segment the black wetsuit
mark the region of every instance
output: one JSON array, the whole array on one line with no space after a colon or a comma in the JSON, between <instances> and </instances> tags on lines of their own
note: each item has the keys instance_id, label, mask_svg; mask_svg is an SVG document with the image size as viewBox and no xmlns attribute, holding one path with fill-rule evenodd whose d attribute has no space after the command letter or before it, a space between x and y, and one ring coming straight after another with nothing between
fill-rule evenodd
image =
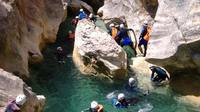
<instances>
[{"instance_id":1,"label":"black wetsuit","mask_svg":"<svg viewBox=\"0 0 200 112\"><path fill-rule=\"evenodd\" d=\"M154 66L152 67L151 68L152 72L151 79L152 81L157 82L162 82L164 79L165 81L167 77L168 81L170 79L167 74L166 71L159 67ZM157 74L154 78L154 73L158 73Z\"/></svg>"}]
</instances>

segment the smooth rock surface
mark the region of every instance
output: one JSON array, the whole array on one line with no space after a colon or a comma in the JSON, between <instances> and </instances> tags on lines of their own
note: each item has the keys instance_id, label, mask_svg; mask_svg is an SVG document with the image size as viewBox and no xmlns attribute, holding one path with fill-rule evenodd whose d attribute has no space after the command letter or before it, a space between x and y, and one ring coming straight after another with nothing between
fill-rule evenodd
<instances>
[{"instance_id":1,"label":"smooth rock surface","mask_svg":"<svg viewBox=\"0 0 200 112\"><path fill-rule=\"evenodd\" d=\"M45 45L47 43L51 42L55 42L56 38L56 34L60 23L63 16L63 8L62 4L60 0L0 0L0 26L1 24L0 31L0 67L10 72L12 72L24 79L29 77L28 73L28 59L32 63L41 62L43 57L40 51Z\"/></svg>"},{"instance_id":2,"label":"smooth rock surface","mask_svg":"<svg viewBox=\"0 0 200 112\"><path fill-rule=\"evenodd\" d=\"M91 22L89 22L89 21L85 19L80 21L79 22L76 29L75 36L75 45L73 53L73 59L75 63L80 70L82 72L86 74L91 74L101 76L105 76L111 78L123 78L126 76L127 64L127 59L126 54L123 50L112 38L108 33L101 29L97 27Z\"/></svg>"},{"instance_id":3,"label":"smooth rock surface","mask_svg":"<svg viewBox=\"0 0 200 112\"><path fill-rule=\"evenodd\" d=\"M27 100L23 106L22 107L20 112L42 112L44 108L45 102L45 97L42 95L38 95L38 96L33 92L32 92L30 87L29 87L19 78L10 73L7 72L2 69L0 69L0 111L3 112L4 112L5 109L8 103L9 102L15 100L16 96L18 96L20 94L25 94L27 96Z\"/></svg>"},{"instance_id":4,"label":"smooth rock surface","mask_svg":"<svg viewBox=\"0 0 200 112\"><path fill-rule=\"evenodd\" d=\"M155 19L155 23L154 23L148 50L147 53L147 58L148 58L150 62L165 66L173 72L178 70L179 69L183 70L188 69L193 69L194 71L198 71L200 74L200 52L199 48L200 44L200 9L200 1L198 0L174 0L176 1L168 0L160 0L159 5Z\"/></svg>"}]
</instances>

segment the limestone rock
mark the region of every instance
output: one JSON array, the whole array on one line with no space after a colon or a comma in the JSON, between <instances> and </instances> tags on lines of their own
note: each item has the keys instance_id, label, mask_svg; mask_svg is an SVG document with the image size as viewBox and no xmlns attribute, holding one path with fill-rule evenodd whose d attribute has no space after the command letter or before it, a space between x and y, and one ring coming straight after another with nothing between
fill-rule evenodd
<instances>
[{"instance_id":1,"label":"limestone rock","mask_svg":"<svg viewBox=\"0 0 200 112\"><path fill-rule=\"evenodd\" d=\"M155 18L155 22L153 26L153 32L152 32L148 50L147 53L147 58L148 58L150 62L158 64L165 66L172 71L177 71L175 70L180 69L185 70L185 68L193 69L195 71L199 70L198 72L200 73L200 52L199 48L200 44L200 14L199 16L200 10L200 1L198 0L174 0L176 1L168 0L160 0L158 10Z\"/></svg>"},{"instance_id":2,"label":"limestone rock","mask_svg":"<svg viewBox=\"0 0 200 112\"><path fill-rule=\"evenodd\" d=\"M37 96L34 92L32 92L30 87L29 87L19 78L10 73L7 72L2 69L0 69L0 103L0 111L3 112L6 107L8 103L9 102L15 99L17 95L21 94L25 94L27 96L27 100L25 104L22 106L21 111L22 112L42 112L44 108L45 101L45 97L42 95Z\"/></svg>"},{"instance_id":3,"label":"limestone rock","mask_svg":"<svg viewBox=\"0 0 200 112\"><path fill-rule=\"evenodd\" d=\"M79 22L76 29L75 36L75 45L73 53L73 59L75 63L80 70L82 72L86 74L92 74L104 76L111 78L124 78L126 75L127 63L127 59L126 54L123 50L112 38L108 33L101 29L97 27L91 22L90 23L87 19L79 21Z\"/></svg>"},{"instance_id":4,"label":"limestone rock","mask_svg":"<svg viewBox=\"0 0 200 112\"><path fill-rule=\"evenodd\" d=\"M104 2L104 6L99 9L99 10L103 11L103 18L105 19L114 18L125 17L125 19L129 28L133 28L136 32L139 32L141 25L142 24L144 20L152 20L152 18L148 12L145 8L146 5L145 4L146 2L153 3L155 3L150 1L156 1L154 0L121 0L105 0ZM153 9L153 7L150 8Z\"/></svg>"},{"instance_id":5,"label":"limestone rock","mask_svg":"<svg viewBox=\"0 0 200 112\"><path fill-rule=\"evenodd\" d=\"M0 0L0 26L1 24L0 31L0 67L8 71L16 74L23 78L28 78L28 59L33 63L42 61L43 57L40 51L45 45L47 43L56 41L56 36L59 25L63 16L63 9L62 4L60 0Z\"/></svg>"}]
</instances>

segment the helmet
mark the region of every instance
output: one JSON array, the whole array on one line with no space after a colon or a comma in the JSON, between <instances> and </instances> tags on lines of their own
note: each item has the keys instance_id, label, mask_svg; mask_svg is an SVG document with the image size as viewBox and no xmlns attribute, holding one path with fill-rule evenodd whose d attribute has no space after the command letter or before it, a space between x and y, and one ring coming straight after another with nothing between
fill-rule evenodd
<instances>
[{"instance_id":1,"label":"helmet","mask_svg":"<svg viewBox=\"0 0 200 112\"><path fill-rule=\"evenodd\" d=\"M83 9L80 9L80 12L83 12Z\"/></svg>"},{"instance_id":2,"label":"helmet","mask_svg":"<svg viewBox=\"0 0 200 112\"><path fill-rule=\"evenodd\" d=\"M148 25L148 21L146 19L143 24L146 25Z\"/></svg>"},{"instance_id":3,"label":"helmet","mask_svg":"<svg viewBox=\"0 0 200 112\"><path fill-rule=\"evenodd\" d=\"M26 96L23 94L21 94L17 96L15 100L16 104L21 106L22 105L26 102Z\"/></svg>"},{"instance_id":4,"label":"helmet","mask_svg":"<svg viewBox=\"0 0 200 112\"><path fill-rule=\"evenodd\" d=\"M74 17L77 19L80 17L78 16Z\"/></svg>"},{"instance_id":5,"label":"helmet","mask_svg":"<svg viewBox=\"0 0 200 112\"><path fill-rule=\"evenodd\" d=\"M57 47L57 50L62 50L62 47L58 46L60 47Z\"/></svg>"},{"instance_id":6,"label":"helmet","mask_svg":"<svg viewBox=\"0 0 200 112\"><path fill-rule=\"evenodd\" d=\"M92 101L91 104L91 109L96 109L98 105L98 102L94 101Z\"/></svg>"},{"instance_id":7,"label":"helmet","mask_svg":"<svg viewBox=\"0 0 200 112\"><path fill-rule=\"evenodd\" d=\"M112 23L108 26L110 27L114 27L114 24Z\"/></svg>"},{"instance_id":8,"label":"helmet","mask_svg":"<svg viewBox=\"0 0 200 112\"><path fill-rule=\"evenodd\" d=\"M129 85L132 86L136 86L134 85L136 82L135 78L131 77L130 79L129 77Z\"/></svg>"},{"instance_id":9,"label":"helmet","mask_svg":"<svg viewBox=\"0 0 200 112\"><path fill-rule=\"evenodd\" d=\"M152 71L155 65L151 64L149 64L148 66Z\"/></svg>"},{"instance_id":10,"label":"helmet","mask_svg":"<svg viewBox=\"0 0 200 112\"><path fill-rule=\"evenodd\" d=\"M69 29L68 33L72 33L71 29L70 31Z\"/></svg>"},{"instance_id":11,"label":"helmet","mask_svg":"<svg viewBox=\"0 0 200 112\"><path fill-rule=\"evenodd\" d=\"M120 24L120 28L124 28L124 24Z\"/></svg>"},{"instance_id":12,"label":"helmet","mask_svg":"<svg viewBox=\"0 0 200 112\"><path fill-rule=\"evenodd\" d=\"M92 18L93 16L92 12L91 14L90 12L89 18Z\"/></svg>"},{"instance_id":13,"label":"helmet","mask_svg":"<svg viewBox=\"0 0 200 112\"><path fill-rule=\"evenodd\" d=\"M123 100L125 97L126 96L122 93L121 93L119 94L118 95L118 100Z\"/></svg>"}]
</instances>

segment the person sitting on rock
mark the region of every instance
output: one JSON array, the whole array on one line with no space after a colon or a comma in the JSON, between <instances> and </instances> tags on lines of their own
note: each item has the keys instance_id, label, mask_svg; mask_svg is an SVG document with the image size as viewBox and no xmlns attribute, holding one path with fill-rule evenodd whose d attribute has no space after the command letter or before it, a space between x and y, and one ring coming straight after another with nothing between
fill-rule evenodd
<instances>
[{"instance_id":1,"label":"person sitting on rock","mask_svg":"<svg viewBox=\"0 0 200 112\"><path fill-rule=\"evenodd\" d=\"M103 105L99 104L97 103L99 102L93 101L91 102L91 106L89 110L91 111L89 112L104 112L103 109Z\"/></svg>"},{"instance_id":2,"label":"person sitting on rock","mask_svg":"<svg viewBox=\"0 0 200 112\"><path fill-rule=\"evenodd\" d=\"M118 30L112 22L109 26L110 29L109 30L110 35L113 37L114 40L117 35L118 31Z\"/></svg>"},{"instance_id":3,"label":"person sitting on rock","mask_svg":"<svg viewBox=\"0 0 200 112\"><path fill-rule=\"evenodd\" d=\"M117 34L115 38L117 43L120 45L120 43L122 47L125 46L130 46L134 51L135 52L136 52L134 47L133 44L132 40L131 39L128 34L128 31L133 31L133 29L128 29L124 27L124 24L120 24L120 30Z\"/></svg>"},{"instance_id":4,"label":"person sitting on rock","mask_svg":"<svg viewBox=\"0 0 200 112\"><path fill-rule=\"evenodd\" d=\"M80 9L79 16L79 20L81 20L87 18L87 14L85 13L83 9Z\"/></svg>"},{"instance_id":5,"label":"person sitting on rock","mask_svg":"<svg viewBox=\"0 0 200 112\"><path fill-rule=\"evenodd\" d=\"M156 66L150 66L151 72L152 70L151 79L154 83L155 82L161 83L162 81L169 80L170 79L168 75L169 75L163 68ZM157 74L158 75L154 76L155 72Z\"/></svg>"},{"instance_id":6,"label":"person sitting on rock","mask_svg":"<svg viewBox=\"0 0 200 112\"><path fill-rule=\"evenodd\" d=\"M150 38L150 35L151 29L148 25L148 21L144 21L144 23L141 29L140 34L138 47L140 51L143 55L145 58L147 49L148 42ZM141 46L143 45L144 47L144 53Z\"/></svg>"},{"instance_id":7,"label":"person sitting on rock","mask_svg":"<svg viewBox=\"0 0 200 112\"><path fill-rule=\"evenodd\" d=\"M57 60L59 64L64 64L65 63L64 58L65 57L64 52L62 48L63 47L58 46L60 47L57 47L57 50L56 54Z\"/></svg>"},{"instance_id":8,"label":"person sitting on rock","mask_svg":"<svg viewBox=\"0 0 200 112\"><path fill-rule=\"evenodd\" d=\"M79 16L76 16L73 20L72 18L71 24L76 27L78 23L79 19Z\"/></svg>"},{"instance_id":9,"label":"person sitting on rock","mask_svg":"<svg viewBox=\"0 0 200 112\"><path fill-rule=\"evenodd\" d=\"M18 95L14 101L10 102L6 108L5 112L20 112L20 108L26 101L26 96L22 94L21 94L19 95Z\"/></svg>"}]
</instances>

